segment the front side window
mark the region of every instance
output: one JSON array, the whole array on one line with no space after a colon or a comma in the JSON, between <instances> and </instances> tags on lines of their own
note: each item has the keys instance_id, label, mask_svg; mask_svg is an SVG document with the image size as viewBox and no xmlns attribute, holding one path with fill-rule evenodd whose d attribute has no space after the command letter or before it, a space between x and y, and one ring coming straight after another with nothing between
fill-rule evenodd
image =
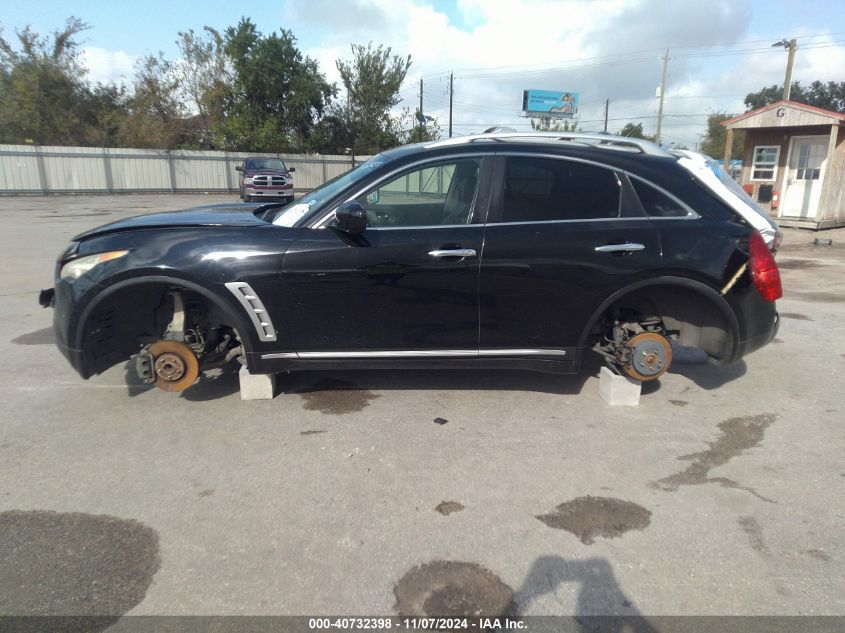
<instances>
[{"instance_id":1,"label":"front side window","mask_svg":"<svg viewBox=\"0 0 845 633\"><path fill-rule=\"evenodd\" d=\"M598 166L565 160L521 157L508 157L506 161L503 203L502 222L526 222L603 219L620 217L620 182L615 172Z\"/></svg>"},{"instance_id":2,"label":"front side window","mask_svg":"<svg viewBox=\"0 0 845 633\"><path fill-rule=\"evenodd\" d=\"M751 180L758 180L771 181L775 179L780 149L780 146L755 146L753 156Z\"/></svg>"},{"instance_id":3,"label":"front side window","mask_svg":"<svg viewBox=\"0 0 845 633\"><path fill-rule=\"evenodd\" d=\"M435 163L411 170L389 180L355 199L366 210L368 226L376 228L383 227L414 227L465 224L470 222L479 179L480 159L472 158Z\"/></svg>"}]
</instances>

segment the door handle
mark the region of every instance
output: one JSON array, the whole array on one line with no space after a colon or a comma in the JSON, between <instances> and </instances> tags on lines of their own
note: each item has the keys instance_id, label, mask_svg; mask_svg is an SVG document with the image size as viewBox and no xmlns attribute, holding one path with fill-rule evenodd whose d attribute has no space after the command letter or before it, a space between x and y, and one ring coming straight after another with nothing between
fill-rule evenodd
<instances>
[{"instance_id":1,"label":"door handle","mask_svg":"<svg viewBox=\"0 0 845 633\"><path fill-rule=\"evenodd\" d=\"M597 252L607 253L622 252L628 252L641 251L645 249L645 245L638 243L624 243L622 244L607 244L602 246L598 246L593 249Z\"/></svg>"},{"instance_id":2,"label":"door handle","mask_svg":"<svg viewBox=\"0 0 845 633\"><path fill-rule=\"evenodd\" d=\"M445 250L433 250L428 253L431 256L438 258L459 257L459 258L474 257L477 255L476 250L472 249L447 249Z\"/></svg>"}]
</instances>

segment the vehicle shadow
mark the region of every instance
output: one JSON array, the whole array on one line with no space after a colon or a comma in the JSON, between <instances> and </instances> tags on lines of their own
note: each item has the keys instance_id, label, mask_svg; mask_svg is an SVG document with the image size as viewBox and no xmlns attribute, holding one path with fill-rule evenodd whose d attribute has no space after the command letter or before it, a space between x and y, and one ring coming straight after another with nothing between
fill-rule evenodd
<instances>
[{"instance_id":1,"label":"vehicle shadow","mask_svg":"<svg viewBox=\"0 0 845 633\"><path fill-rule=\"evenodd\" d=\"M187 401L206 401L220 399L238 393L240 388L238 374L241 364L234 360L220 368L201 373L198 382L180 394ZM124 365L124 372L128 397L135 397L157 389L153 385L144 383L137 374L135 362L131 360Z\"/></svg>"},{"instance_id":2,"label":"vehicle shadow","mask_svg":"<svg viewBox=\"0 0 845 633\"><path fill-rule=\"evenodd\" d=\"M514 595L517 612L523 614L531 604L545 595L555 593L560 585L575 583L578 587L578 596L571 631L613 633L624 631L635 633L657 633L657 629L643 616L619 586L610 563L605 558L593 558L582 560L568 560L558 556L550 555L537 558L532 565L521 587Z\"/></svg>"},{"instance_id":3,"label":"vehicle shadow","mask_svg":"<svg viewBox=\"0 0 845 633\"><path fill-rule=\"evenodd\" d=\"M716 366L708 363L702 364L693 364L673 363L668 370L668 373L684 376L701 388L707 390L715 390L730 382L739 379L747 373L747 365L743 359L731 365L725 366Z\"/></svg>"},{"instance_id":4,"label":"vehicle shadow","mask_svg":"<svg viewBox=\"0 0 845 633\"><path fill-rule=\"evenodd\" d=\"M578 395L588 380L597 375L603 363L599 357L585 359L579 374L550 374L520 370L500 369L467 370L463 369L373 370L336 370L292 372L288 374L280 374L277 381L279 394L305 394L333 388L338 389L360 391L420 390L445 391L479 390L522 391L566 395Z\"/></svg>"}]
</instances>

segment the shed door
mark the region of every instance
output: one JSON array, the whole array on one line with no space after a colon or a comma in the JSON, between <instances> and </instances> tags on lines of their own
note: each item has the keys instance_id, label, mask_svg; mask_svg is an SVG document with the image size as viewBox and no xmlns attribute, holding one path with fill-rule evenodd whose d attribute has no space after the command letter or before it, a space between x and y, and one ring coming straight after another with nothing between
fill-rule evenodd
<instances>
[{"instance_id":1,"label":"shed door","mask_svg":"<svg viewBox=\"0 0 845 633\"><path fill-rule=\"evenodd\" d=\"M825 162L828 148L828 136L819 137L795 137L791 140L789 153L788 170L786 177L786 189L783 196L782 215L788 217L815 219L821 193Z\"/></svg>"}]
</instances>

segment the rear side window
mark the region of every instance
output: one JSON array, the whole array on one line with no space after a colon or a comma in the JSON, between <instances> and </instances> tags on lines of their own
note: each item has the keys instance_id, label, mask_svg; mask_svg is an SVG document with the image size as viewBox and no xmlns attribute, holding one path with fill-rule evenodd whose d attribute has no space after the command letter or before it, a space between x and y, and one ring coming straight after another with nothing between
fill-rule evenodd
<instances>
[{"instance_id":1,"label":"rear side window","mask_svg":"<svg viewBox=\"0 0 845 633\"><path fill-rule=\"evenodd\" d=\"M620 182L614 171L591 165L572 161L540 158L508 157L506 160L502 222L524 222L601 219L620 217Z\"/></svg>"},{"instance_id":2,"label":"rear side window","mask_svg":"<svg viewBox=\"0 0 845 633\"><path fill-rule=\"evenodd\" d=\"M679 203L655 188L635 178L630 178L631 182L644 209L647 215L651 217L684 217L688 216L688 211Z\"/></svg>"}]
</instances>

